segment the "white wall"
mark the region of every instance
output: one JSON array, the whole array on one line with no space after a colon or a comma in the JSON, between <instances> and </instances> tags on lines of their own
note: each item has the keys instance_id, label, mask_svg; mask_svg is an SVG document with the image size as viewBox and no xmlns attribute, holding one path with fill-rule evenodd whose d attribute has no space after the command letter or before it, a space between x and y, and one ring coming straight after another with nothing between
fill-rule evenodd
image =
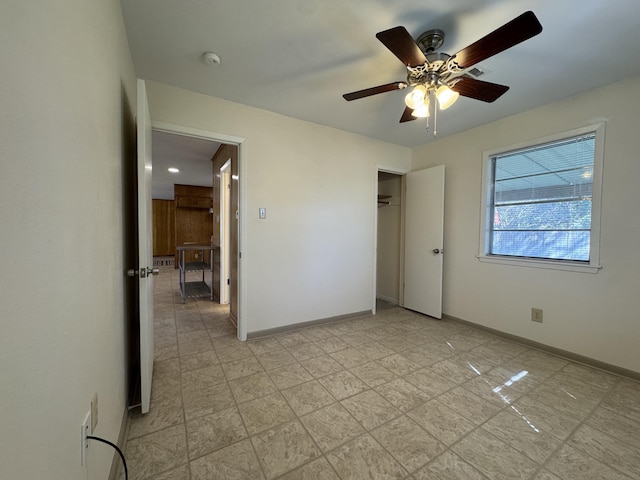
<instances>
[{"instance_id":1,"label":"white wall","mask_svg":"<svg viewBox=\"0 0 640 480\"><path fill-rule=\"evenodd\" d=\"M80 464L80 427L95 391L99 396L99 423L95 434L116 441L125 407L125 347L123 293L125 278L123 274L123 117L133 126L132 112L123 110L123 87L135 106L135 81L118 0L47 2L28 2L21 0L3 0L0 17L0 156L3 170L0 176L0 390L0 479L104 479L108 475L114 450L94 443L91 447L88 472Z\"/></svg>"},{"instance_id":2,"label":"white wall","mask_svg":"<svg viewBox=\"0 0 640 480\"><path fill-rule=\"evenodd\" d=\"M392 178L386 178L378 181L378 195L391 195L386 201L390 204L378 206L377 262L377 285L377 297L396 304L399 302L400 274L401 226L401 194L402 176L396 176Z\"/></svg>"},{"instance_id":3,"label":"white wall","mask_svg":"<svg viewBox=\"0 0 640 480\"><path fill-rule=\"evenodd\" d=\"M410 164L410 149L211 97L148 81L149 102L152 120L244 138L245 165L241 169L241 187L246 193L246 204L240 224L246 226L242 234L246 243L241 246L244 271L246 309L241 314L250 333L286 325L372 309L373 302L374 221L376 210L375 164L407 169ZM258 220L258 207L267 208L267 220Z\"/></svg>"},{"instance_id":4,"label":"white wall","mask_svg":"<svg viewBox=\"0 0 640 480\"><path fill-rule=\"evenodd\" d=\"M640 187L639 136L640 78L633 78L508 118L414 149L412 169L417 170L439 164L447 165L445 204L444 313L640 373L640 294ZM602 271L592 274L482 263L477 260L480 217L482 152L590 124L607 118L602 203L601 260ZM530 307L544 309L544 324L537 324L530 321ZM444 113L440 121L447 121Z\"/></svg>"}]
</instances>

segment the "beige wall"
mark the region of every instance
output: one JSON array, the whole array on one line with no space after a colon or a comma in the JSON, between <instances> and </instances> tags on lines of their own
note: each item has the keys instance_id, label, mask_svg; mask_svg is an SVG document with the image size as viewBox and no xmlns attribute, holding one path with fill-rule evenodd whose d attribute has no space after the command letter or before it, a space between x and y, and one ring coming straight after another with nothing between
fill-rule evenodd
<instances>
[{"instance_id":1,"label":"beige wall","mask_svg":"<svg viewBox=\"0 0 640 480\"><path fill-rule=\"evenodd\" d=\"M447 168L445 210L444 313L634 371L640 372L638 349L640 342L640 215L637 210L640 203L639 121L640 101L640 78L633 78L508 118L414 149L412 169L416 170L443 163ZM488 150L576 128L607 119L606 130L602 204L601 255L602 271L592 274L482 263L477 260L480 217L482 151ZM544 324L537 324L530 321L530 307L544 309Z\"/></svg>"},{"instance_id":2,"label":"beige wall","mask_svg":"<svg viewBox=\"0 0 640 480\"><path fill-rule=\"evenodd\" d=\"M410 149L183 90L154 82L147 82L152 122L163 122L247 139L240 151L244 155L240 163L241 207L241 278L245 304L240 300L240 313L249 333L287 325L372 309L373 304L374 224L376 209L376 164L408 169L410 165ZM267 208L267 220L258 219L259 207Z\"/></svg>"},{"instance_id":3,"label":"beige wall","mask_svg":"<svg viewBox=\"0 0 640 480\"><path fill-rule=\"evenodd\" d=\"M122 96L135 106L135 81L118 0L47 2L3 0L0 19L0 64L3 70L0 85L0 156L3 170L0 179L0 323L0 479L106 479L114 451L92 444L89 454L89 469L80 466L80 427L95 391L99 396L99 423L95 434L117 441L126 400L124 310L124 284L123 171L128 139L133 128L133 116Z\"/></svg>"}]
</instances>

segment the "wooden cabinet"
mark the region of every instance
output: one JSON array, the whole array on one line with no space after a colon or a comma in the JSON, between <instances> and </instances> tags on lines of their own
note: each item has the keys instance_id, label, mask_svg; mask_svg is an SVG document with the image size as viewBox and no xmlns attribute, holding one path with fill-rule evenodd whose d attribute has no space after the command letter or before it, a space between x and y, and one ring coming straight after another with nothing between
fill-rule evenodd
<instances>
[{"instance_id":1,"label":"wooden cabinet","mask_svg":"<svg viewBox=\"0 0 640 480\"><path fill-rule=\"evenodd\" d=\"M154 199L152 204L153 214L153 256L168 256L175 255L175 209L173 200L166 200Z\"/></svg>"},{"instance_id":2,"label":"wooden cabinet","mask_svg":"<svg viewBox=\"0 0 640 480\"><path fill-rule=\"evenodd\" d=\"M211 187L183 185L175 184L174 189L175 219L175 246L179 247L186 244L197 245L210 245L213 232L213 216L210 212L213 206L213 191ZM202 261L197 250L185 252L185 262ZM174 248L176 268L178 265L178 255Z\"/></svg>"}]
</instances>

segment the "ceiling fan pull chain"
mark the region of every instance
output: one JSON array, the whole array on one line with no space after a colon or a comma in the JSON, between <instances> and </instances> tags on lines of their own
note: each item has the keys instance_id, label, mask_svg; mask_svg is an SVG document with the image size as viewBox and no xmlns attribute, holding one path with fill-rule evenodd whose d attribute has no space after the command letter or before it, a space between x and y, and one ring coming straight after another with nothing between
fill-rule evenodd
<instances>
[{"instance_id":1,"label":"ceiling fan pull chain","mask_svg":"<svg viewBox=\"0 0 640 480\"><path fill-rule=\"evenodd\" d=\"M434 111L434 126L433 133L434 139L437 135L437 116L438 106L437 106L435 101L431 103L435 104L434 105L433 107Z\"/></svg>"}]
</instances>

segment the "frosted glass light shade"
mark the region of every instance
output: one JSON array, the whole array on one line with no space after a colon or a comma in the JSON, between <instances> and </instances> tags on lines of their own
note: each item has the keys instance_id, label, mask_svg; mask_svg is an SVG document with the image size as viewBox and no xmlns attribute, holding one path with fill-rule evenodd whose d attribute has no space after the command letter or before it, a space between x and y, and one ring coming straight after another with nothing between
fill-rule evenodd
<instances>
[{"instance_id":1,"label":"frosted glass light shade","mask_svg":"<svg viewBox=\"0 0 640 480\"><path fill-rule=\"evenodd\" d=\"M424 103L426 92L426 88L422 85L417 85L410 93L405 96L405 104L410 108L414 110Z\"/></svg>"},{"instance_id":2,"label":"frosted glass light shade","mask_svg":"<svg viewBox=\"0 0 640 480\"><path fill-rule=\"evenodd\" d=\"M445 110L455 103L459 96L459 93L452 90L445 85L441 85L437 90L436 95L441 110Z\"/></svg>"},{"instance_id":3,"label":"frosted glass light shade","mask_svg":"<svg viewBox=\"0 0 640 480\"><path fill-rule=\"evenodd\" d=\"M419 118L423 118L428 117L430 116L429 105L429 96L426 96L422 104L417 106L412 112L412 116Z\"/></svg>"}]
</instances>

